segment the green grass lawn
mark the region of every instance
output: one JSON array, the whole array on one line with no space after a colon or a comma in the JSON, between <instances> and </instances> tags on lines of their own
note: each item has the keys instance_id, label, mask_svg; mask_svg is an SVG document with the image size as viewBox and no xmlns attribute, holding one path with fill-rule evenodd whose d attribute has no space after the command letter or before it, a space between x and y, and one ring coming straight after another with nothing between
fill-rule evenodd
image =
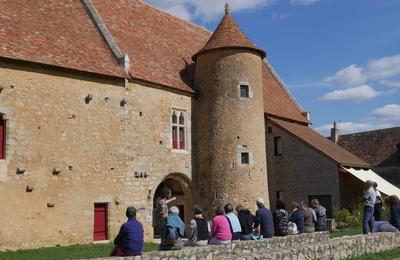
<instances>
[{"instance_id":1,"label":"green grass lawn","mask_svg":"<svg viewBox=\"0 0 400 260\"><path fill-rule=\"evenodd\" d=\"M375 253L367 254L362 256L351 258L348 259L355 260L374 260L378 259L380 260L393 259L399 257L400 257L400 248L397 248L392 250Z\"/></svg>"},{"instance_id":2,"label":"green grass lawn","mask_svg":"<svg viewBox=\"0 0 400 260\"><path fill-rule=\"evenodd\" d=\"M40 260L49 260L76 259L88 258L103 257L108 257L113 247L113 244L89 244L87 245L77 245L62 247L54 247L26 250L0 252L0 259L9 260L19 259ZM145 243L144 252L159 250L158 249L158 244L152 243Z\"/></svg>"},{"instance_id":3,"label":"green grass lawn","mask_svg":"<svg viewBox=\"0 0 400 260\"><path fill-rule=\"evenodd\" d=\"M354 228L349 228L340 230L335 232L331 232L330 235L331 238L346 236L350 236L355 235L362 234L362 228L360 227L352 227Z\"/></svg>"}]
</instances>

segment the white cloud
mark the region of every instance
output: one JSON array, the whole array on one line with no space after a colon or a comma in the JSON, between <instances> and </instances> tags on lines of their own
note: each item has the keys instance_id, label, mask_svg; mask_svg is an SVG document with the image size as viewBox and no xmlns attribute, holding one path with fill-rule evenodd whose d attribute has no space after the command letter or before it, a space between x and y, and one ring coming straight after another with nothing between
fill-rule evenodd
<instances>
[{"instance_id":1,"label":"white cloud","mask_svg":"<svg viewBox=\"0 0 400 260\"><path fill-rule=\"evenodd\" d=\"M224 10L225 1L205 0L145 0L145 2L158 7L172 14L184 18L182 19L191 20L198 18L204 22L208 22L214 20L219 17L223 14ZM261 7L270 4L278 0L231 0L229 3L232 11L237 12L245 10L249 10Z\"/></svg>"},{"instance_id":2,"label":"white cloud","mask_svg":"<svg viewBox=\"0 0 400 260\"><path fill-rule=\"evenodd\" d=\"M381 121L391 120L400 122L400 105L394 104L390 104L379 108L370 113L371 116Z\"/></svg>"},{"instance_id":3,"label":"white cloud","mask_svg":"<svg viewBox=\"0 0 400 260\"><path fill-rule=\"evenodd\" d=\"M363 69L354 64L337 71L334 75L326 77L325 80L329 82L333 82L345 87L352 87L361 85L365 83L367 79L367 77L364 73Z\"/></svg>"},{"instance_id":4,"label":"white cloud","mask_svg":"<svg viewBox=\"0 0 400 260\"><path fill-rule=\"evenodd\" d=\"M380 84L385 85L392 88L400 88L400 81L388 80L383 80L379 81Z\"/></svg>"},{"instance_id":5,"label":"white cloud","mask_svg":"<svg viewBox=\"0 0 400 260\"><path fill-rule=\"evenodd\" d=\"M368 71L367 71L369 79L378 80L387 79L397 75L400 75L400 55L396 55L392 56L384 57L383 58L375 60L370 61L368 65Z\"/></svg>"},{"instance_id":6,"label":"white cloud","mask_svg":"<svg viewBox=\"0 0 400 260\"><path fill-rule=\"evenodd\" d=\"M367 100L371 99L379 95L381 93L374 90L374 89L367 85L362 85L357 87L338 90L333 91L326 94L321 97L322 100L335 101L351 101L355 102Z\"/></svg>"},{"instance_id":7,"label":"white cloud","mask_svg":"<svg viewBox=\"0 0 400 260\"><path fill-rule=\"evenodd\" d=\"M314 4L320 0L290 0L290 4L293 5L301 5L306 6Z\"/></svg>"},{"instance_id":8,"label":"white cloud","mask_svg":"<svg viewBox=\"0 0 400 260\"><path fill-rule=\"evenodd\" d=\"M346 134L360 132L368 131L387 128L400 126L400 104L390 104L376 109L370 113L369 113L367 117L356 122L338 122L337 126L340 131L340 134ZM330 129L332 128L332 124L326 124L315 128L315 130L326 136L330 135Z\"/></svg>"}]
</instances>

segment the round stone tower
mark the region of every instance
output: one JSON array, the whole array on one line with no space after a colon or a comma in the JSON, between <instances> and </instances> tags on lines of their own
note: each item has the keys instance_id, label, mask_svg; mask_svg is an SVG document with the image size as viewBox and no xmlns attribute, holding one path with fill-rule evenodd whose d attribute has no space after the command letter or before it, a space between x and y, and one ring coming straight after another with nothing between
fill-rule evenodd
<instances>
[{"instance_id":1,"label":"round stone tower","mask_svg":"<svg viewBox=\"0 0 400 260\"><path fill-rule=\"evenodd\" d=\"M252 209L256 208L255 201L257 197L263 197L267 205L269 200L268 193L263 95L263 82L262 69L265 52L255 47L239 28L229 13L229 6L226 6L225 15L216 30L207 43L200 51L193 56L195 63L195 88L198 94L194 102L193 113L193 128L194 169L193 184L196 203L208 209L209 214L214 207L230 202L234 205L243 204Z\"/></svg>"}]
</instances>

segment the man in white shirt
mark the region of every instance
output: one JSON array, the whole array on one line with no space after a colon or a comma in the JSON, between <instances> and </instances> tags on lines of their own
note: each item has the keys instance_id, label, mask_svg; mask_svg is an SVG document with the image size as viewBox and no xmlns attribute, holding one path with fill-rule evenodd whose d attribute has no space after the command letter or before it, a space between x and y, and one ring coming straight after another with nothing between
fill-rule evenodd
<instances>
[{"instance_id":1,"label":"man in white shirt","mask_svg":"<svg viewBox=\"0 0 400 260\"><path fill-rule=\"evenodd\" d=\"M363 196L364 211L363 222L363 234L368 234L370 228L372 232L372 229L374 220L373 216L374 212L374 207L376 200L376 193L374 189L373 188L373 183L370 179L365 182L365 188Z\"/></svg>"}]
</instances>

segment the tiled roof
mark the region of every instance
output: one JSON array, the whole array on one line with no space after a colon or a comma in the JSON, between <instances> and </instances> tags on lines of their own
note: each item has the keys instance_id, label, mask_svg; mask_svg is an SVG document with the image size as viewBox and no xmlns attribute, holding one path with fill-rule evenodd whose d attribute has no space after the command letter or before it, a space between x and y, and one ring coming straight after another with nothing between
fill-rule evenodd
<instances>
[{"instance_id":1,"label":"tiled roof","mask_svg":"<svg viewBox=\"0 0 400 260\"><path fill-rule=\"evenodd\" d=\"M358 157L354 155L340 146L332 142L309 127L276 119L268 118L268 120L279 127L297 138L331 159L342 165L355 166L367 167L370 165Z\"/></svg>"},{"instance_id":2,"label":"tiled roof","mask_svg":"<svg viewBox=\"0 0 400 260\"><path fill-rule=\"evenodd\" d=\"M372 165L377 166L400 165L400 155L396 151L397 145L400 144L400 127L394 127L396 128L391 128L372 131L351 134L345 135L340 135L338 140L338 144L343 147L347 150L363 159Z\"/></svg>"},{"instance_id":3,"label":"tiled roof","mask_svg":"<svg viewBox=\"0 0 400 260\"><path fill-rule=\"evenodd\" d=\"M75 0L48 0L44 1L26 0L0 0L0 56L21 60L30 61L107 75L125 76L94 25L81 1ZM161 11L139 0L115 0L111 1L97 0L92 0L94 5L122 53L128 53L131 62L130 73L132 77L186 92L192 92L194 64L191 59L207 42L213 34L205 29ZM282 85L265 64L263 69L265 109L266 114L302 122L308 122ZM255 48L253 44L247 39L230 16L226 16L220 28L235 28L232 34L240 37L231 39L234 44ZM218 41L210 40L210 44L218 47Z\"/></svg>"},{"instance_id":4,"label":"tiled roof","mask_svg":"<svg viewBox=\"0 0 400 260\"><path fill-rule=\"evenodd\" d=\"M75 0L0 0L0 56L14 59L23 60L83 71L115 76L124 77L124 73L117 64L116 60L101 37L80 1Z\"/></svg>"},{"instance_id":5,"label":"tiled roof","mask_svg":"<svg viewBox=\"0 0 400 260\"><path fill-rule=\"evenodd\" d=\"M257 48L246 36L241 30L229 13L226 13L217 28L203 48L193 56L193 60L196 60L197 55L204 52L215 49L237 47L241 48L245 48L255 50L261 54L262 58L266 56L265 52Z\"/></svg>"},{"instance_id":6,"label":"tiled roof","mask_svg":"<svg viewBox=\"0 0 400 260\"><path fill-rule=\"evenodd\" d=\"M265 63L263 69L264 95L264 102L265 114L269 115L287 118L297 121L305 123L309 123L307 119L301 114L302 112L296 105L295 101L291 98L289 94L284 90L285 86L282 85L274 75L271 70Z\"/></svg>"},{"instance_id":7,"label":"tiled roof","mask_svg":"<svg viewBox=\"0 0 400 260\"><path fill-rule=\"evenodd\" d=\"M136 0L115 0L111 1L97 0L92 0L107 27L111 33L122 52L127 52L131 62L131 68L130 72L133 77L147 81L173 87L185 91L192 91L190 84L193 76L191 72L193 68L191 57L196 52L203 46L209 38L212 33L195 25L163 12L140 1Z\"/></svg>"}]
</instances>

